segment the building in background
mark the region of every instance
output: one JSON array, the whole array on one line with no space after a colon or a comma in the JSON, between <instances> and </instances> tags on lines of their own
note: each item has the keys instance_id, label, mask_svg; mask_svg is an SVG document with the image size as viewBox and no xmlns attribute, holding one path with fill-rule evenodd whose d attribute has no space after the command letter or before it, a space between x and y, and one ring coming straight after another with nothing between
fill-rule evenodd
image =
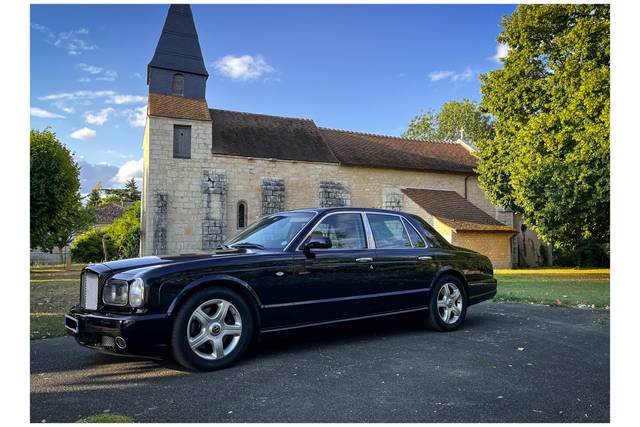
<instances>
[{"instance_id":1,"label":"building in background","mask_svg":"<svg viewBox=\"0 0 640 427\"><path fill-rule=\"evenodd\" d=\"M495 268L509 268L517 264L534 264L530 250L523 258L518 245L521 220L510 211L492 205L479 187L473 148L462 140L453 143L421 141L318 127L311 119L274 116L209 108L204 94L208 77L190 7L186 5L171 5L155 53L147 68L147 82L149 87L148 112L144 135L144 161L141 230L141 251L143 255L209 251L261 216L280 211L307 207L352 206L377 207L412 212L422 216L453 244L473 249L490 257Z\"/></svg>"}]
</instances>

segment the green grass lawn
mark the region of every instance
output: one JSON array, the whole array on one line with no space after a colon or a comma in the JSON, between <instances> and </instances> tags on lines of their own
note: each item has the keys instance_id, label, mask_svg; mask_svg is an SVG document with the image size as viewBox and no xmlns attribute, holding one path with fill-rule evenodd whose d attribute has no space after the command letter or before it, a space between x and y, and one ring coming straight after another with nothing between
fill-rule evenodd
<instances>
[{"instance_id":1,"label":"green grass lawn","mask_svg":"<svg viewBox=\"0 0 640 427\"><path fill-rule=\"evenodd\" d=\"M31 269L30 294L30 339L37 339L64 336L66 331L63 325L64 315L72 305L78 304L79 296L79 271L65 271L61 268L49 267L50 268L39 267Z\"/></svg>"},{"instance_id":2,"label":"green grass lawn","mask_svg":"<svg viewBox=\"0 0 640 427\"><path fill-rule=\"evenodd\" d=\"M77 423L132 423L134 422L133 418L121 415L108 413L103 413L84 418L77 421Z\"/></svg>"},{"instance_id":3,"label":"green grass lawn","mask_svg":"<svg viewBox=\"0 0 640 427\"><path fill-rule=\"evenodd\" d=\"M498 281L498 292L493 301L497 302L530 303L563 306L605 308L608 309L610 304L610 281L609 270L585 270L557 269L549 270L541 269L539 270L499 270L494 273Z\"/></svg>"}]
</instances>

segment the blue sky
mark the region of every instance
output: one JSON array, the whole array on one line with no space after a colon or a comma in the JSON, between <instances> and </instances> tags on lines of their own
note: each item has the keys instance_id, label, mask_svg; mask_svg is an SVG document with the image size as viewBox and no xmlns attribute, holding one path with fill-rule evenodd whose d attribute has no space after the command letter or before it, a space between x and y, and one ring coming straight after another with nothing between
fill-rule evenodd
<instances>
[{"instance_id":1,"label":"blue sky","mask_svg":"<svg viewBox=\"0 0 640 427\"><path fill-rule=\"evenodd\" d=\"M207 86L207 100L210 107L269 114L311 118L320 126L393 135L399 135L413 116L429 108L438 109L444 101L466 98L480 99L478 75L500 66L496 57L500 18L513 12L514 6L504 5L192 5L203 54L210 76ZM40 129L49 126L76 155L82 168L83 193L87 191L99 180L107 187L117 186L128 177L140 177L141 166L143 122L147 90L145 74L163 25L168 5L31 5L31 127Z\"/></svg>"}]
</instances>

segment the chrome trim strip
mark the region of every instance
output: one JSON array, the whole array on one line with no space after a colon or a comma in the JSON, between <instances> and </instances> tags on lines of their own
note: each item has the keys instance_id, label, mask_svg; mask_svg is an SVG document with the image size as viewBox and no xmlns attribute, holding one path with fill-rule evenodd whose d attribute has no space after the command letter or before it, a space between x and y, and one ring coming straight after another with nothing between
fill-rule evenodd
<instances>
[{"instance_id":1,"label":"chrome trim strip","mask_svg":"<svg viewBox=\"0 0 640 427\"><path fill-rule=\"evenodd\" d=\"M375 242L370 224L367 216L365 211L362 211L361 213L365 227L365 231L367 238L368 247L371 249L375 249L376 247Z\"/></svg>"},{"instance_id":2,"label":"chrome trim strip","mask_svg":"<svg viewBox=\"0 0 640 427\"><path fill-rule=\"evenodd\" d=\"M338 302L345 301L362 299L383 297L424 292L430 291L431 288L421 288L417 289L398 291L370 294L351 296L314 300L310 300L287 303L264 305L261 307L264 309L303 305L333 302Z\"/></svg>"},{"instance_id":3,"label":"chrome trim strip","mask_svg":"<svg viewBox=\"0 0 640 427\"><path fill-rule=\"evenodd\" d=\"M267 333L283 331L323 325L333 324L379 317L384 317L388 316L420 311L424 311L429 309L429 306L421 306L415 308L383 313L378 313L374 314L348 318L319 322L296 325L286 327L272 328L261 329L259 333Z\"/></svg>"}]
</instances>

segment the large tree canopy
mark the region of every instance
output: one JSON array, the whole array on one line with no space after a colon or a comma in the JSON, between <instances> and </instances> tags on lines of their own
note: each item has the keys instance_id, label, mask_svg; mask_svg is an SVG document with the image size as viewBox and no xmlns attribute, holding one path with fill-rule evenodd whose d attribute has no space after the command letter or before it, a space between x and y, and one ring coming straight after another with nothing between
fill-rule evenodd
<instances>
[{"instance_id":1,"label":"large tree canopy","mask_svg":"<svg viewBox=\"0 0 640 427\"><path fill-rule=\"evenodd\" d=\"M586 239L602 243L609 242L609 140L610 34L609 5L571 5L522 5L502 21L504 29L497 40L510 48L503 67L481 76L483 100L480 107L495 118L495 138L477 140L480 180L489 198L496 204L510 207L523 214L530 225L545 239L560 247L573 247Z\"/></svg>"},{"instance_id":2,"label":"large tree canopy","mask_svg":"<svg viewBox=\"0 0 640 427\"><path fill-rule=\"evenodd\" d=\"M80 186L79 177L79 168L68 149L58 140L53 132L46 129L42 131L30 130L30 244L32 248L40 247L46 249L50 249L56 245L54 235L58 235L61 231L67 229L69 223L75 220L80 205L79 190Z\"/></svg>"},{"instance_id":3,"label":"large tree canopy","mask_svg":"<svg viewBox=\"0 0 640 427\"><path fill-rule=\"evenodd\" d=\"M476 103L467 99L460 101L450 101L443 104L440 110L436 113L431 110L417 116L410 122L407 130L402 136L415 139L453 141L460 137L461 129L464 129L464 136L472 141L476 141L480 139L493 138L493 131L489 116L482 113Z\"/></svg>"}]
</instances>

